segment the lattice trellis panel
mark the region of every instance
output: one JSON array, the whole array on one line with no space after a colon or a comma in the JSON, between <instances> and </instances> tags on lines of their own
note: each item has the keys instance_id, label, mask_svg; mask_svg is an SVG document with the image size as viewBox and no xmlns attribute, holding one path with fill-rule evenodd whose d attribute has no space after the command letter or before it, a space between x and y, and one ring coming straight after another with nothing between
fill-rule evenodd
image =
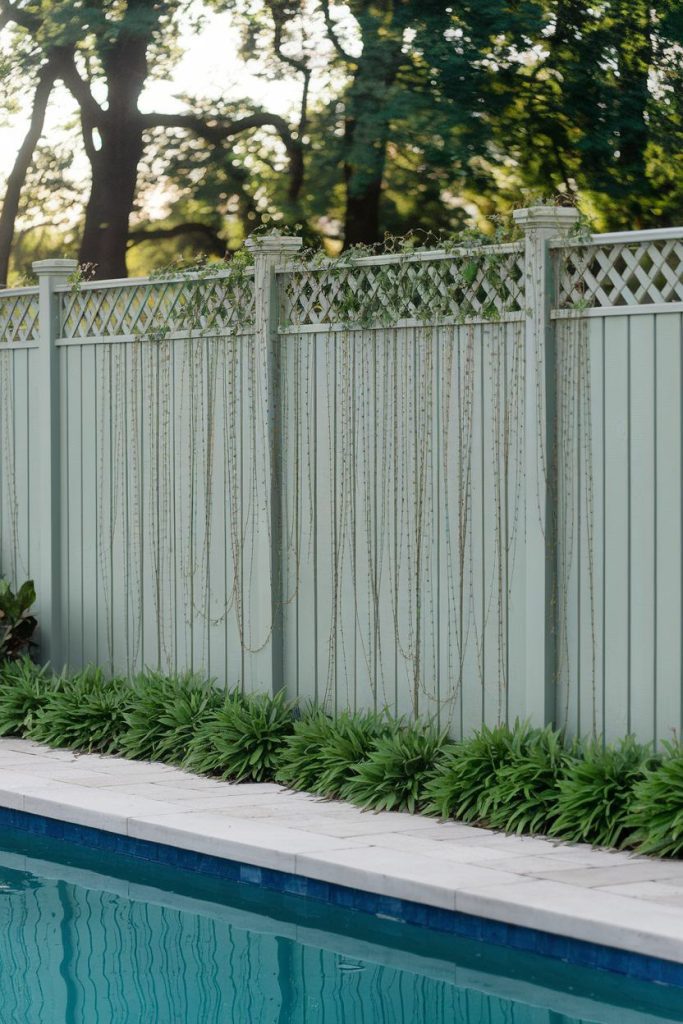
<instances>
[{"instance_id":1,"label":"lattice trellis panel","mask_svg":"<svg viewBox=\"0 0 683 1024\"><path fill-rule=\"evenodd\" d=\"M329 324L355 326L385 326L408 320L432 322L450 318L458 320L504 318L506 314L521 312L524 306L524 247L511 246L502 251L485 248L446 257L427 259L417 258L378 263L369 260L318 268L291 269L282 275L283 297L280 329Z\"/></svg>"},{"instance_id":2,"label":"lattice trellis panel","mask_svg":"<svg viewBox=\"0 0 683 1024\"><path fill-rule=\"evenodd\" d=\"M674 239L668 238L633 243L591 244L584 246L555 249L556 271L556 306L561 309L575 309L658 304L683 301L683 238Z\"/></svg>"},{"instance_id":3,"label":"lattice trellis panel","mask_svg":"<svg viewBox=\"0 0 683 1024\"><path fill-rule=\"evenodd\" d=\"M0 297L0 344L9 344L37 340L39 335L39 308L38 295L37 291L25 293L11 294Z\"/></svg>"},{"instance_id":4,"label":"lattice trellis panel","mask_svg":"<svg viewBox=\"0 0 683 1024\"><path fill-rule=\"evenodd\" d=\"M66 338L129 336L157 338L176 332L191 331L212 334L247 332L253 328L255 315L255 299L252 279L236 279L229 276L192 280L133 283L115 287L74 289L63 294L61 308L61 337Z\"/></svg>"}]
</instances>

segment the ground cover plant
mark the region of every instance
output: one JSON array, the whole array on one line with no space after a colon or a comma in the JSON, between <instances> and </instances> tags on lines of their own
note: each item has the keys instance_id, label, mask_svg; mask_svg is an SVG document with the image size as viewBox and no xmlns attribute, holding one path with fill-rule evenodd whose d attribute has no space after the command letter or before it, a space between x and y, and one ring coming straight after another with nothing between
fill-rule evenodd
<instances>
[{"instance_id":1,"label":"ground cover plant","mask_svg":"<svg viewBox=\"0 0 683 1024\"><path fill-rule=\"evenodd\" d=\"M679 742L666 744L663 756L629 737L611 747L594 738L570 742L553 728L538 729L524 722L481 729L465 740L453 743L433 723L395 719L382 712L343 712L334 718L318 707L298 708L281 692L273 696L222 690L196 676L175 677L149 671L133 679L107 679L99 669L88 668L76 674L58 676L24 658L0 662L0 735L30 738L50 745L183 765L184 769L236 782L276 780L287 787L351 801L368 810L419 812L521 834L536 834L672 857L683 857L683 748Z\"/></svg>"},{"instance_id":2,"label":"ground cover plant","mask_svg":"<svg viewBox=\"0 0 683 1024\"><path fill-rule=\"evenodd\" d=\"M25 581L15 593L6 579L0 577L0 662L17 659L28 653L33 645L32 638L37 626L37 619L30 613L36 599L35 587L32 580Z\"/></svg>"}]
</instances>

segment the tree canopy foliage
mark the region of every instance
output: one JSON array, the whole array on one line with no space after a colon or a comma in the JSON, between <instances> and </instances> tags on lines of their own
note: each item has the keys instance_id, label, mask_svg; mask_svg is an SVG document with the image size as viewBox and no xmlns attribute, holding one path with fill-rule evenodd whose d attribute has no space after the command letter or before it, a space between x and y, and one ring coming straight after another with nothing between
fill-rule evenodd
<instances>
[{"instance_id":1,"label":"tree canopy foliage","mask_svg":"<svg viewBox=\"0 0 683 1024\"><path fill-rule=\"evenodd\" d=\"M23 138L5 158L0 227L0 279L22 275L34 257L70 253L92 266L97 277L119 276L199 253L222 256L259 224L301 225L308 238L322 237L330 250L410 231L450 232L468 225L490 230L496 217L536 195L566 194L603 230L665 225L683 220L683 8L678 0L483 0L225 0L0 0L0 85L7 124L22 125ZM196 95L183 95L167 109L150 108L150 85L173 80L179 62L201 32L225 30L225 87L207 92L198 66ZM266 108L239 91L244 62L265 82L264 95L275 97L284 85L293 98L287 110Z\"/></svg>"}]
</instances>

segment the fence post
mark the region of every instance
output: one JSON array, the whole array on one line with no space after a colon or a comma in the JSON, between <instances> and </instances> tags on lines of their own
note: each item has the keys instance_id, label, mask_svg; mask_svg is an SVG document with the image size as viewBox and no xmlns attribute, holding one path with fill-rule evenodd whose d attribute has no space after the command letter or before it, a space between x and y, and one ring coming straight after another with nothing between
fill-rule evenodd
<instances>
[{"instance_id":1,"label":"fence post","mask_svg":"<svg viewBox=\"0 0 683 1024\"><path fill-rule=\"evenodd\" d=\"M526 716L541 725L555 721L556 685L556 608L557 523L556 380L555 330L550 316L553 294L553 279L549 240L568 235L578 218L578 211L572 208L550 207L532 207L514 211L513 218L525 233L525 608Z\"/></svg>"},{"instance_id":2,"label":"fence post","mask_svg":"<svg viewBox=\"0 0 683 1024\"><path fill-rule=\"evenodd\" d=\"M36 498L38 515L40 556L36 584L41 660L50 661L55 670L61 670L63 662L61 600L61 477L60 454L60 393L56 341L60 334L59 297L54 290L58 284L64 284L78 266L77 260L51 259L34 262L32 268L38 279L39 297L39 336L35 396L35 437L37 442L40 491Z\"/></svg>"},{"instance_id":3,"label":"fence post","mask_svg":"<svg viewBox=\"0 0 683 1024\"><path fill-rule=\"evenodd\" d=\"M271 684L273 694L284 688L284 610L282 596L282 487L283 453L281 449L282 433L282 366L278 331L281 301L275 269L302 246L302 238L274 234L253 236L246 240L246 248L254 257L255 316L255 344L267 353L267 376L268 442L270 454L270 596L272 623L271 648Z\"/></svg>"}]
</instances>

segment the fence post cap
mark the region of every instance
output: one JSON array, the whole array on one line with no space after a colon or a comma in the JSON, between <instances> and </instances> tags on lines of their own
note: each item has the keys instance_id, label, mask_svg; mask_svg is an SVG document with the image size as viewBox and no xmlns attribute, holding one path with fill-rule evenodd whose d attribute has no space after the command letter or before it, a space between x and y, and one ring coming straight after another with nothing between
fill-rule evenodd
<instances>
[{"instance_id":1,"label":"fence post cap","mask_svg":"<svg viewBox=\"0 0 683 1024\"><path fill-rule=\"evenodd\" d=\"M254 254L260 253L267 254L286 254L293 253L301 249L303 242L302 237L279 234L274 232L270 234L249 236L245 241L245 249Z\"/></svg>"},{"instance_id":2,"label":"fence post cap","mask_svg":"<svg viewBox=\"0 0 683 1024\"><path fill-rule=\"evenodd\" d=\"M50 274L55 275L63 275L67 276L77 270L79 265L77 260L73 259L59 258L50 259L35 261L32 264L32 270L38 276Z\"/></svg>"},{"instance_id":3,"label":"fence post cap","mask_svg":"<svg viewBox=\"0 0 683 1024\"><path fill-rule=\"evenodd\" d=\"M556 229L559 234L564 234L572 228L579 218L579 211L573 207L543 206L535 206L513 210L513 219L521 227L526 230L535 228Z\"/></svg>"}]
</instances>

